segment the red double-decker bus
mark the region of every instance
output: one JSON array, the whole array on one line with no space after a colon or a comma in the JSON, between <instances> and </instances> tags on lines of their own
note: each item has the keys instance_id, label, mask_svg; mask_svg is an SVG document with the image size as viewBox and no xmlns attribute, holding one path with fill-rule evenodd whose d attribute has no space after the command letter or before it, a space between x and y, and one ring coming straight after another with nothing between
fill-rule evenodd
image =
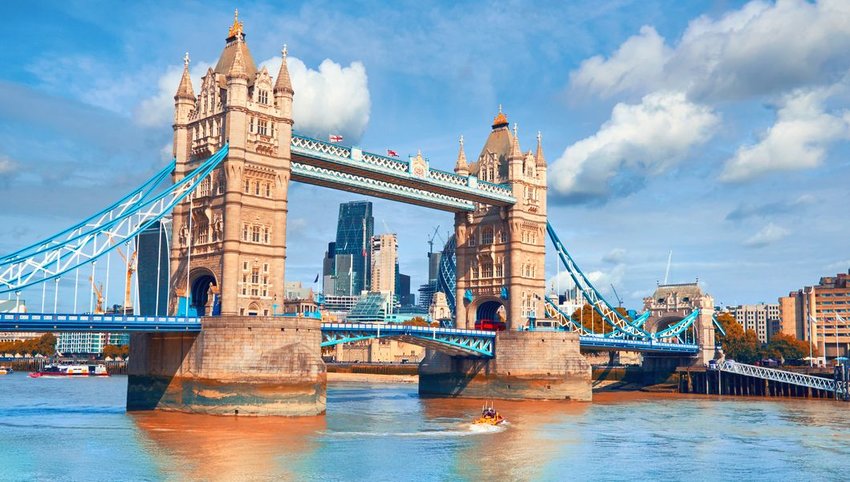
<instances>
[{"instance_id":1,"label":"red double-decker bus","mask_svg":"<svg viewBox=\"0 0 850 482\"><path fill-rule=\"evenodd\" d=\"M501 321L496 321L488 319L476 320L474 327L476 330L493 331L506 331L506 326L505 322Z\"/></svg>"}]
</instances>

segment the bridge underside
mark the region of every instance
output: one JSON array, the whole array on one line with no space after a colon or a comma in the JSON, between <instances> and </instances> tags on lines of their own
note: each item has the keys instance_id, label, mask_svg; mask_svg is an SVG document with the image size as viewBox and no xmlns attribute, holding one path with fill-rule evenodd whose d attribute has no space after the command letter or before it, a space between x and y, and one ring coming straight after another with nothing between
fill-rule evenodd
<instances>
[{"instance_id":1,"label":"bridge underside","mask_svg":"<svg viewBox=\"0 0 850 482\"><path fill-rule=\"evenodd\" d=\"M492 358L494 354L494 347L495 333L470 330L463 330L397 325L399 326L370 324L336 324L324 323L322 327L322 347L327 347L339 344L379 338L394 339L436 350L449 355L476 358Z\"/></svg>"}]
</instances>

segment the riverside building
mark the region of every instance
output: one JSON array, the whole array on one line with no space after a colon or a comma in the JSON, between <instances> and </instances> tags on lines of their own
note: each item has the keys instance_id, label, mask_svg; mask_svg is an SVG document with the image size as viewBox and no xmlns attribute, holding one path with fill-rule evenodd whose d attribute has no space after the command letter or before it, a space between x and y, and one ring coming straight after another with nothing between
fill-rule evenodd
<instances>
[{"instance_id":1,"label":"riverside building","mask_svg":"<svg viewBox=\"0 0 850 482\"><path fill-rule=\"evenodd\" d=\"M834 276L822 277L817 285L809 286L790 292L788 296L779 299L782 332L793 335L802 340L810 341L817 347L819 354L827 359L850 354L850 271L846 273L839 273Z\"/></svg>"}]
</instances>

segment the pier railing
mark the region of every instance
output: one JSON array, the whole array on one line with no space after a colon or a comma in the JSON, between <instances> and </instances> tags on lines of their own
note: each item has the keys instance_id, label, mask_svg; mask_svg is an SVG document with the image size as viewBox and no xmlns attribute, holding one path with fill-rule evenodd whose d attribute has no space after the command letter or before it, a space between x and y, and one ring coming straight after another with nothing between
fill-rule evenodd
<instances>
[{"instance_id":1,"label":"pier railing","mask_svg":"<svg viewBox=\"0 0 850 482\"><path fill-rule=\"evenodd\" d=\"M732 373L795 385L832 392L836 392L836 385L834 380L821 377L782 370L740 363L732 361L725 361L716 365L717 369L723 372Z\"/></svg>"}]
</instances>

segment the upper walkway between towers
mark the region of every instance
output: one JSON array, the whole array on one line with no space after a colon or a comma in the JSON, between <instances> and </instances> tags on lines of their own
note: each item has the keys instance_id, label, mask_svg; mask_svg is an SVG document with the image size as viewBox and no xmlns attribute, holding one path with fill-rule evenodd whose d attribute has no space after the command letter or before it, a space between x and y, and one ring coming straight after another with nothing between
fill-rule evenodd
<instances>
[{"instance_id":1,"label":"upper walkway between towers","mask_svg":"<svg viewBox=\"0 0 850 482\"><path fill-rule=\"evenodd\" d=\"M431 168L428 161L419 153L407 161L364 151L356 147L327 142L297 134L291 136L292 180L400 201L452 212L474 211L476 203L499 206L508 206L516 203L511 186L506 184L495 184L478 179L475 175L463 175Z\"/></svg>"}]
</instances>

